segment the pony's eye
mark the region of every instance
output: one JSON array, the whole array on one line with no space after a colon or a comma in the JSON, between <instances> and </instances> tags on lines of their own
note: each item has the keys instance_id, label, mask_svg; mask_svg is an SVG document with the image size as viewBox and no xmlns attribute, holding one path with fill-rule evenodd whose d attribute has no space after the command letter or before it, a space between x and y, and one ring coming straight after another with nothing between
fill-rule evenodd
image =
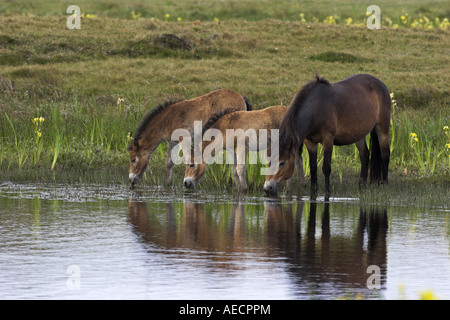
<instances>
[{"instance_id":1,"label":"pony's eye","mask_svg":"<svg viewBox=\"0 0 450 320\"><path fill-rule=\"evenodd\" d=\"M279 164L279 167L281 167L285 165L285 161L281 161Z\"/></svg>"},{"instance_id":2,"label":"pony's eye","mask_svg":"<svg viewBox=\"0 0 450 320\"><path fill-rule=\"evenodd\" d=\"M130 160L132 161L130 162L135 163L136 162L136 158L134 158Z\"/></svg>"},{"instance_id":3,"label":"pony's eye","mask_svg":"<svg viewBox=\"0 0 450 320\"><path fill-rule=\"evenodd\" d=\"M195 166L195 164L190 164L190 166L189 164L190 168L194 168Z\"/></svg>"}]
</instances>

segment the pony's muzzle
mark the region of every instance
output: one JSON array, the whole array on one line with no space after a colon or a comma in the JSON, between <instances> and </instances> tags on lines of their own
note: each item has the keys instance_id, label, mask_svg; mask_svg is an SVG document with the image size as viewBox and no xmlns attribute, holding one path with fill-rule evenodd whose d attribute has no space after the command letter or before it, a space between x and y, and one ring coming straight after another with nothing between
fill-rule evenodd
<instances>
[{"instance_id":1,"label":"pony's muzzle","mask_svg":"<svg viewBox=\"0 0 450 320\"><path fill-rule=\"evenodd\" d=\"M276 196L277 194L278 188L277 183L271 180L268 180L264 185L263 189L266 194L266 196Z\"/></svg>"},{"instance_id":2,"label":"pony's muzzle","mask_svg":"<svg viewBox=\"0 0 450 320\"><path fill-rule=\"evenodd\" d=\"M184 186L189 189L194 188L194 186L195 184L193 179L191 178L185 178L184 181Z\"/></svg>"},{"instance_id":3,"label":"pony's muzzle","mask_svg":"<svg viewBox=\"0 0 450 320\"><path fill-rule=\"evenodd\" d=\"M136 184L139 180L139 175L132 173L129 174L129 179L132 186Z\"/></svg>"}]
</instances>

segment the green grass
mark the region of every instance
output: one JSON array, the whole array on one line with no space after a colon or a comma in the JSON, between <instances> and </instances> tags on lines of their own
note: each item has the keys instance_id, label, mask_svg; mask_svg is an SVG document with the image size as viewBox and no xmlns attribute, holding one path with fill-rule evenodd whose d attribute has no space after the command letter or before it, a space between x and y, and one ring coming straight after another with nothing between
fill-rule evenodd
<instances>
[{"instance_id":1,"label":"green grass","mask_svg":"<svg viewBox=\"0 0 450 320\"><path fill-rule=\"evenodd\" d=\"M450 177L450 153L446 145L450 143L450 133L442 128L450 125L448 78L449 31L439 25L449 16L449 4L445 1L379 1L383 20L381 30L369 30L362 24L368 3L348 1L295 2L290 0L261 2L247 1L191 1L185 2L164 0L148 2L134 1L82 1L77 2L84 14L80 30L67 30L66 2L54 1L14 1L0 3L2 26L0 30L0 172L1 180L16 180L77 182L126 183L128 166L128 134L135 129L144 114L167 98L191 98L219 88L229 88L249 97L256 109L278 104L288 105L295 93L317 73L334 82L356 73L369 73L381 78L395 95L396 105L392 123L391 179L401 185L405 180L416 186L415 181L435 184L437 189L448 193ZM347 181L356 182L359 168L358 155L354 146L335 148L332 167L335 192L352 193ZM228 166L210 166L202 184L204 188L230 190L231 176ZM154 156L143 184L164 184L166 146L161 146ZM264 179L259 173L259 166L250 166L249 171L250 190L260 190ZM432 20L433 29L410 25L425 16ZM174 185L181 186L184 168L179 166L175 168ZM33 118L44 117L39 129L42 135L38 137ZM334 16L336 25L323 22L328 16ZM415 143L410 133L416 133L419 141ZM344 20L352 16L351 26ZM407 13L406 23L400 18ZM307 166L306 151L303 159Z\"/></svg>"},{"instance_id":2,"label":"green grass","mask_svg":"<svg viewBox=\"0 0 450 320\"><path fill-rule=\"evenodd\" d=\"M250 21L256 21L266 19L272 19L289 21L300 20L300 13L304 13L304 18L308 21L316 18L322 21L329 16L335 16L338 23L349 17L356 21L365 19L366 8L374 3L370 1L343 1L323 0L319 1L307 0L296 1L292 0L281 0L277 1L263 0L258 1L250 0L235 0L221 1L199 0L192 1L154 0L150 1L134 0L105 0L99 1L79 0L75 2L81 9L82 13L94 15L100 17L108 17L124 19L143 18L154 18L171 21L175 21L179 18L190 21L214 21L214 18L221 20L240 19ZM438 17L442 19L450 16L450 6L446 0L425 1L411 0L400 0L394 1L378 0L376 4L381 8L381 13L395 22L401 23L400 19L401 15L407 14L411 17L426 15L431 18ZM69 4L68 2L53 0L20 0L22 1L1 2L0 7L0 14L7 15L21 14L26 15L49 16L64 15Z\"/></svg>"}]
</instances>

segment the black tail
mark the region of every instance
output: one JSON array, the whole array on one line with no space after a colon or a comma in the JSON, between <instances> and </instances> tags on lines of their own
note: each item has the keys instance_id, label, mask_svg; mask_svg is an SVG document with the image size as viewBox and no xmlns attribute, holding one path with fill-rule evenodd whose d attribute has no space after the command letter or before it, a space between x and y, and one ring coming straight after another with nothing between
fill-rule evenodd
<instances>
[{"instance_id":1,"label":"black tail","mask_svg":"<svg viewBox=\"0 0 450 320\"><path fill-rule=\"evenodd\" d=\"M243 99L244 98L246 104L247 110L248 111L252 111L253 109L252 104L251 106L250 100L246 97L244 95Z\"/></svg>"},{"instance_id":2,"label":"black tail","mask_svg":"<svg viewBox=\"0 0 450 320\"><path fill-rule=\"evenodd\" d=\"M382 166L381 151L379 142L377 134L375 128L371 130L370 141L370 149L371 153L370 164L370 181L371 183L376 182L381 182Z\"/></svg>"}]
</instances>

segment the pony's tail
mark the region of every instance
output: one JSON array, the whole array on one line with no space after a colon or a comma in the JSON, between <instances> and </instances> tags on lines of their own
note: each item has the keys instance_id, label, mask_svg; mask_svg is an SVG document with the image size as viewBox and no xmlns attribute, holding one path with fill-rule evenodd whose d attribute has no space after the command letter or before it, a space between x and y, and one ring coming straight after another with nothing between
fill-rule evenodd
<instances>
[{"instance_id":1,"label":"pony's tail","mask_svg":"<svg viewBox=\"0 0 450 320\"><path fill-rule=\"evenodd\" d=\"M252 111L253 109L252 104L251 104L249 99L245 96L243 96L246 106L247 111Z\"/></svg>"},{"instance_id":2,"label":"pony's tail","mask_svg":"<svg viewBox=\"0 0 450 320\"><path fill-rule=\"evenodd\" d=\"M375 128L371 130L370 141L370 148L371 152L370 165L370 182L380 182L381 180L382 163L381 156L381 150L378 137Z\"/></svg>"}]
</instances>

